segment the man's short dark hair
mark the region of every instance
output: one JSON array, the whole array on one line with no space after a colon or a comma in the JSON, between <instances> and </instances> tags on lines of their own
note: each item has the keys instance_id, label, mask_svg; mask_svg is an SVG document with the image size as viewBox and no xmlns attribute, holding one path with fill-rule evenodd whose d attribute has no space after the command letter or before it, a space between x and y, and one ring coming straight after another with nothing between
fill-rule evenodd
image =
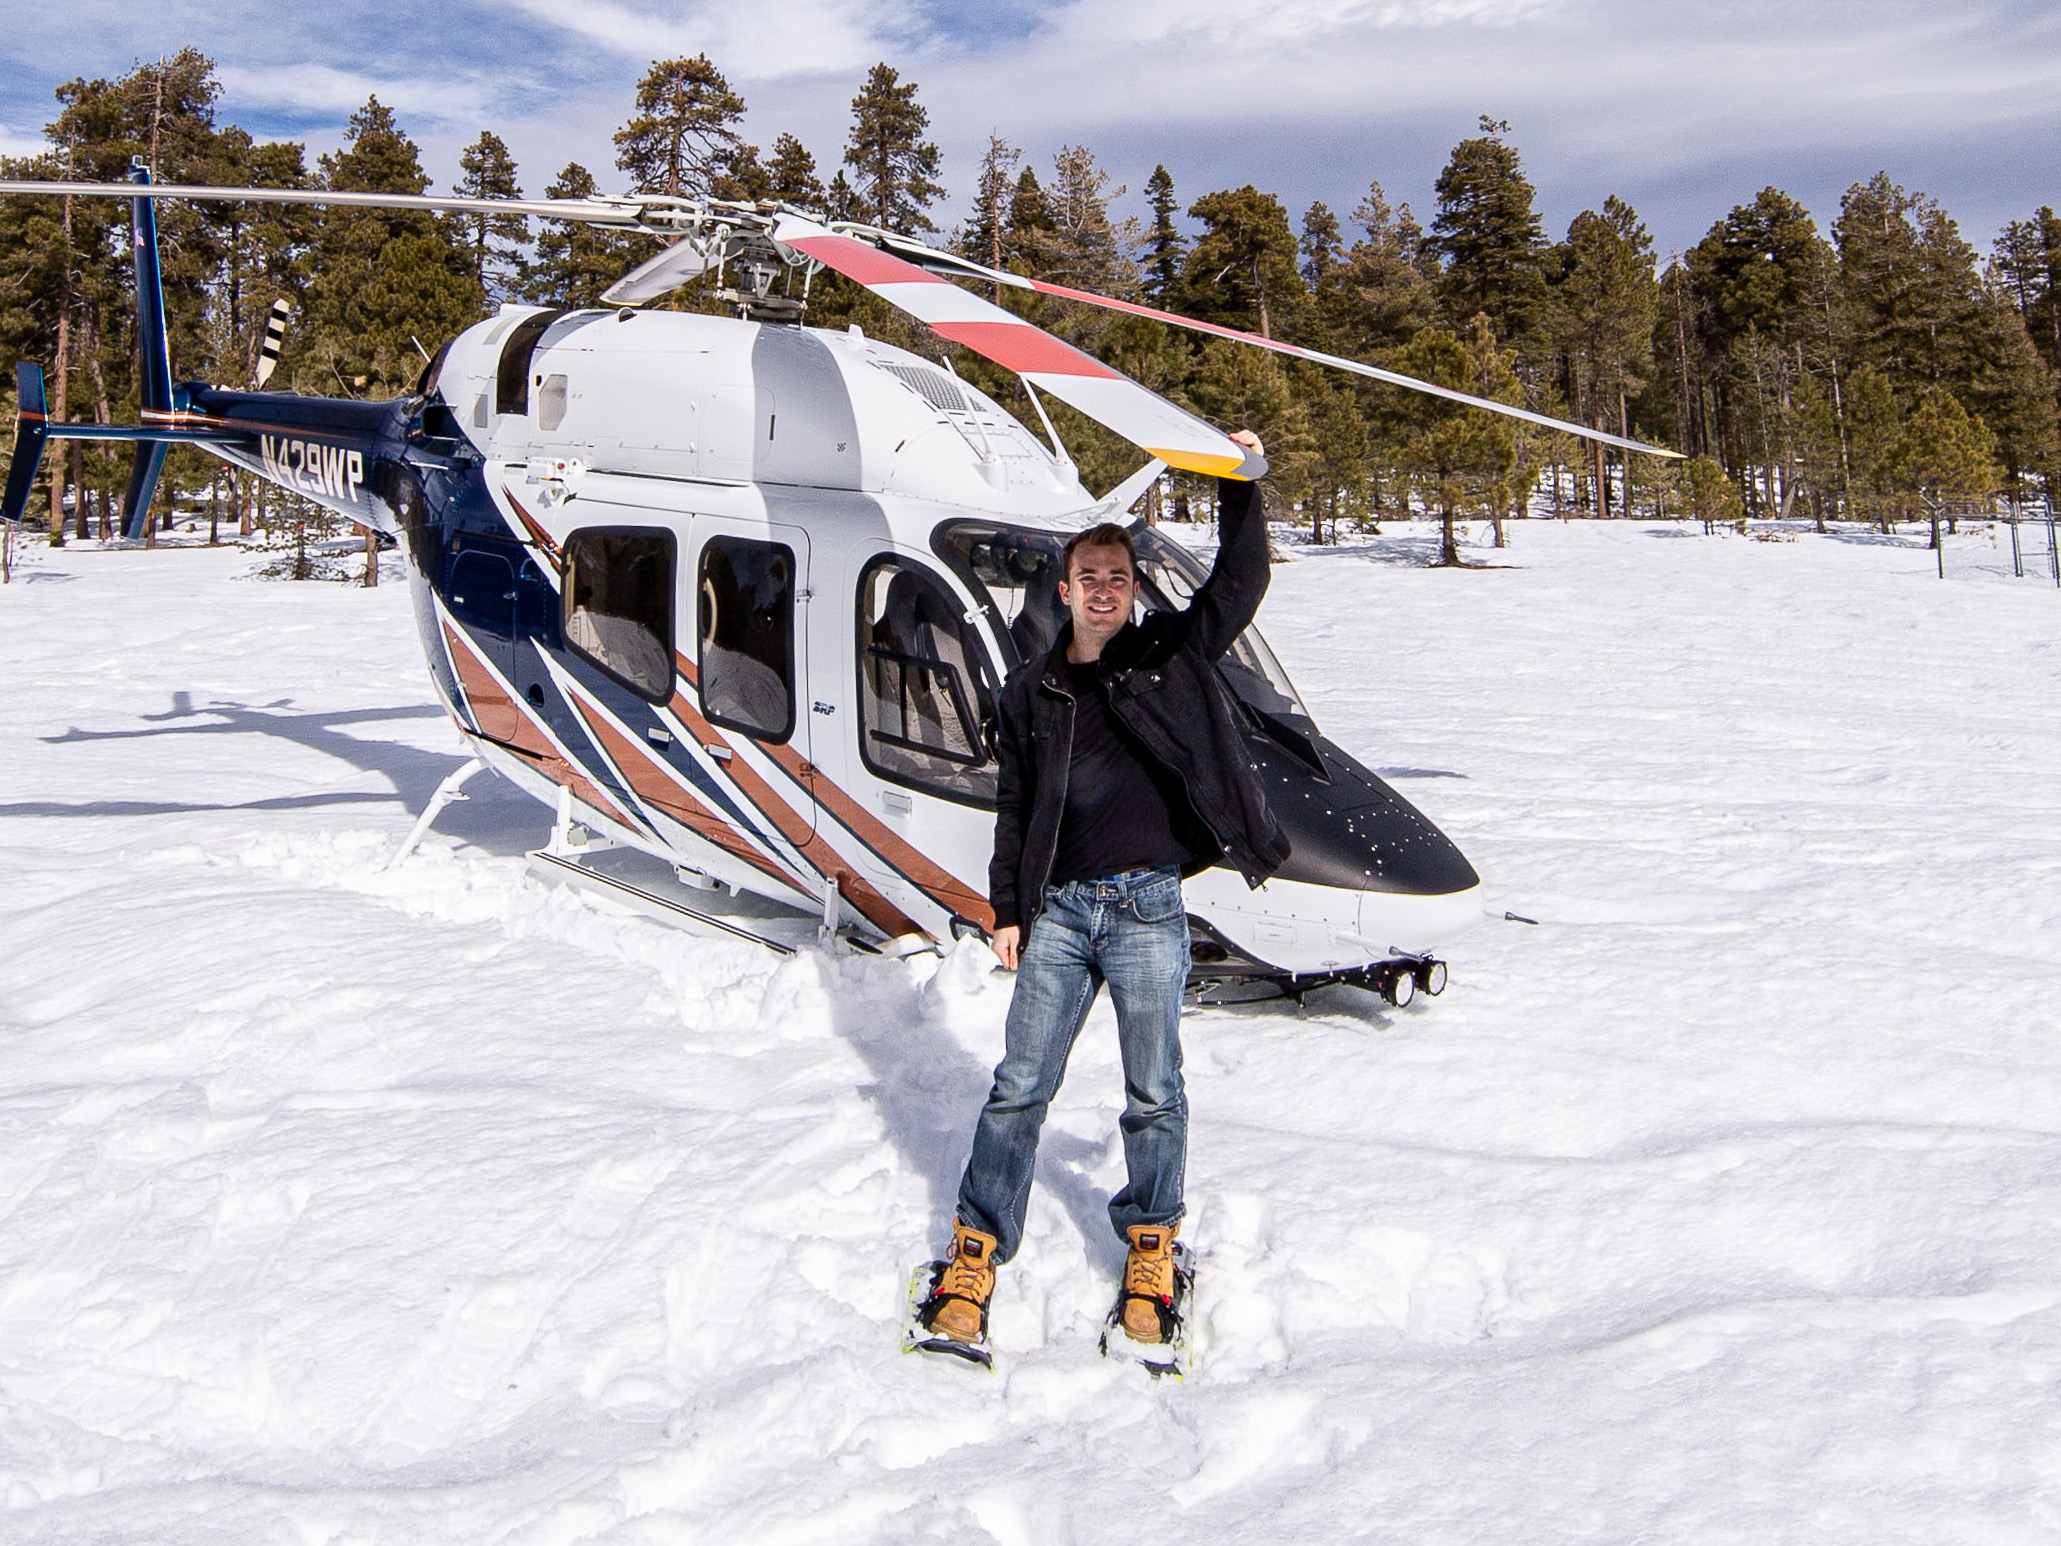
<instances>
[{"instance_id":1,"label":"man's short dark hair","mask_svg":"<svg viewBox=\"0 0 2061 1546\"><path fill-rule=\"evenodd\" d=\"M1065 544L1062 556L1062 575L1070 582L1072 571L1072 560L1077 549L1088 546L1121 548L1126 554L1134 574L1137 567L1137 558L1133 541L1127 529L1121 525L1104 522L1078 533Z\"/></svg>"}]
</instances>

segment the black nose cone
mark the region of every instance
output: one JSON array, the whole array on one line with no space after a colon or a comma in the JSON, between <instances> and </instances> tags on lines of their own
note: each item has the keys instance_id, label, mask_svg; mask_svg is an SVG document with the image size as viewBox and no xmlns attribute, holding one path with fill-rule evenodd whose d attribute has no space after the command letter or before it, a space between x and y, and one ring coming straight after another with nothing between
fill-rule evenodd
<instances>
[{"instance_id":1,"label":"black nose cone","mask_svg":"<svg viewBox=\"0 0 2061 1546\"><path fill-rule=\"evenodd\" d=\"M1328 784L1279 748L1269 747L1260 763L1268 802L1291 845L1290 857L1277 873L1281 878L1334 887L1406 895L1443 895L1469 889L1480 882L1477 873L1453 841L1383 780L1327 740L1318 741L1330 778Z\"/></svg>"}]
</instances>

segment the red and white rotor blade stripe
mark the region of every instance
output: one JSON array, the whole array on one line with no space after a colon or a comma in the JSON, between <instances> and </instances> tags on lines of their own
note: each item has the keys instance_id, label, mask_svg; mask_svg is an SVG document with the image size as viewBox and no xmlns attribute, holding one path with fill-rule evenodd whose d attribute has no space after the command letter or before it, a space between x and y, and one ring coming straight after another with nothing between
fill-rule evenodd
<instances>
[{"instance_id":1,"label":"red and white rotor blade stripe","mask_svg":"<svg viewBox=\"0 0 2061 1546\"><path fill-rule=\"evenodd\" d=\"M939 335L1021 375L1029 384L1059 399L1170 466L1192 472L1246 481L1265 475L1266 462L1202 420L1071 345L978 296L869 242L840 234L792 212L782 211L774 222L773 239L848 277L928 326Z\"/></svg>"},{"instance_id":2,"label":"red and white rotor blade stripe","mask_svg":"<svg viewBox=\"0 0 2061 1546\"><path fill-rule=\"evenodd\" d=\"M906 238L869 230L868 234L936 269L966 278L983 280L1154 320L1191 331L1224 338L1522 420L1629 451L1680 460L1682 453L1461 391L1354 360L1139 304L990 268L957 255L923 249Z\"/></svg>"}]
</instances>

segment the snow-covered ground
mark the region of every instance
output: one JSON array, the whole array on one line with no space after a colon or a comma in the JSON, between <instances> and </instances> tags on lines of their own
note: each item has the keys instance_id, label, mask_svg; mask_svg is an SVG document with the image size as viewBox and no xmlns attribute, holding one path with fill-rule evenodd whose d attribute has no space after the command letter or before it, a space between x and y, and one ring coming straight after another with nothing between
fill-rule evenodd
<instances>
[{"instance_id":1,"label":"snow-covered ground","mask_svg":"<svg viewBox=\"0 0 2061 1546\"><path fill-rule=\"evenodd\" d=\"M1106 1005L1091 1022L1048 1130L1026 1248L998 1292L994 1379L896 1353L909 1268L938 1242L1009 994L973 946L942 962L770 956L684 937L524 878L549 813L489 780L400 871L375 869L458 754L419 660L402 590L250 582L238 552L38 552L0 602L0 1533L7 1543L722 1542L2009 1542L2061 1535L2061 592L1998 565L1995 533L1957 538L1945 584L1913 539L1703 537L1690 527L1525 523L1493 570L1425 571L1426 528L1309 551L1280 566L1261 622L1328 733L1387 774L1462 843L1518 923L1486 923L1456 952L1446 997L1399 1013L1346 989L1282 1008L1206 1009L1188 1020L1191 1237L1205 1257L1199 1373L1161 1387L1094 1354L1119 1255L1101 1209L1120 1176L1120 1080Z\"/></svg>"}]
</instances>

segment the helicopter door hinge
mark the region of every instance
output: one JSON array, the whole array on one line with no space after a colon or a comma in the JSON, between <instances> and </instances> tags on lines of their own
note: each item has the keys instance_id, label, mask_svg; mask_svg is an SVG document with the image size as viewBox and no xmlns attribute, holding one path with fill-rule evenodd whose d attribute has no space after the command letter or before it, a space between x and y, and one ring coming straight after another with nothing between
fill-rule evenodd
<instances>
[{"instance_id":1,"label":"helicopter door hinge","mask_svg":"<svg viewBox=\"0 0 2061 1546\"><path fill-rule=\"evenodd\" d=\"M531 457L525 465L525 483L538 487L540 503L547 508L553 505L568 502L577 496L587 470L585 463L577 459L542 457Z\"/></svg>"}]
</instances>

